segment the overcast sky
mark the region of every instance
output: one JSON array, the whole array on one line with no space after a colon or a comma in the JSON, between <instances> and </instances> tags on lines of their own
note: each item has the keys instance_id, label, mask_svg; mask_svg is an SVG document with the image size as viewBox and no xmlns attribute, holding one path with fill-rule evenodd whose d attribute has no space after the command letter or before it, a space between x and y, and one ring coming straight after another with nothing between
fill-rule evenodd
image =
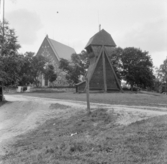
<instances>
[{"instance_id":1,"label":"overcast sky","mask_svg":"<svg viewBox=\"0 0 167 164\"><path fill-rule=\"evenodd\" d=\"M144 51L148 51L152 58L155 66L159 66L167 56L167 0L6 0L5 7L5 18L9 21L10 27L15 29L18 37L18 40L22 47L19 51L23 52L30 51L37 52L45 36L48 34L50 38L63 43L72 47L79 53L83 50L89 39L91 37L98 31L98 24L100 23L105 30L110 33L118 47L133 47L140 48Z\"/></svg>"}]
</instances>

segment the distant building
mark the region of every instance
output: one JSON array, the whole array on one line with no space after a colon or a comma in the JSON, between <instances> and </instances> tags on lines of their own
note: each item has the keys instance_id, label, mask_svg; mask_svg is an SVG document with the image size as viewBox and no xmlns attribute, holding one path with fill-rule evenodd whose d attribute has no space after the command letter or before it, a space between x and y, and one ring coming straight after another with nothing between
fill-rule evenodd
<instances>
[{"instance_id":1,"label":"distant building","mask_svg":"<svg viewBox=\"0 0 167 164\"><path fill-rule=\"evenodd\" d=\"M75 53L76 53L74 49L66 45L49 38L48 35L44 38L44 39L36 55L41 55L48 58L50 62L55 68L55 72L56 72L58 76L56 82L55 80L54 85L62 86L67 85L67 82L65 78L65 73L61 70L59 68L59 62L61 58L63 58L69 60L70 60L72 54ZM49 86L49 82L47 81L43 75L42 74L39 78L41 83L41 86Z\"/></svg>"},{"instance_id":2,"label":"distant building","mask_svg":"<svg viewBox=\"0 0 167 164\"><path fill-rule=\"evenodd\" d=\"M87 50L90 64L88 70L86 77L89 84L89 90L96 91L94 90L107 92L114 91L122 91L122 89L120 85L120 81L118 79L112 64L109 58L109 53L110 55L115 48L117 46L109 33L103 29L91 37L88 42L85 48ZM76 87L76 91L79 92L84 92L86 89L86 80L82 82L77 84Z\"/></svg>"}]
</instances>

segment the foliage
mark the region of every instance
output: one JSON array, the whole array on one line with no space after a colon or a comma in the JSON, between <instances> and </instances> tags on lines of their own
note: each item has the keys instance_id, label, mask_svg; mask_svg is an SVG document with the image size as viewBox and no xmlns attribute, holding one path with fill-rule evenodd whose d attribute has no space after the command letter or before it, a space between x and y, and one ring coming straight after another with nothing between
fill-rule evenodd
<instances>
[{"instance_id":1,"label":"foliage","mask_svg":"<svg viewBox=\"0 0 167 164\"><path fill-rule=\"evenodd\" d=\"M122 71L121 67L122 69L122 64L121 57L123 50L122 48L118 47L119 48L115 48L112 52L113 53L109 54L109 57L111 60L113 67L118 78L119 79L121 79L121 69Z\"/></svg>"},{"instance_id":2,"label":"foliage","mask_svg":"<svg viewBox=\"0 0 167 164\"><path fill-rule=\"evenodd\" d=\"M34 56L34 53L32 52L26 52L23 57L22 63L23 62L22 68L19 74L19 75L21 78L21 80L19 82L20 85L26 85L32 83L34 83L37 87L39 83L39 75L42 75L40 74L45 73L45 66L48 61L45 57L41 56Z\"/></svg>"},{"instance_id":3,"label":"foliage","mask_svg":"<svg viewBox=\"0 0 167 164\"><path fill-rule=\"evenodd\" d=\"M1 72L0 76L2 79L5 85L16 85L18 84L20 79L19 72L20 72L23 65L22 60L22 56L20 55L15 55L17 54L13 55L13 54L9 56L0 56L0 62L2 63L1 68L2 69Z\"/></svg>"},{"instance_id":4,"label":"foliage","mask_svg":"<svg viewBox=\"0 0 167 164\"><path fill-rule=\"evenodd\" d=\"M89 66L88 55L85 51L83 51L79 54L72 54L71 57L71 61L73 62L69 62L69 61L65 59L61 59L60 62L59 68L63 70L65 73L66 71L66 78L69 83L69 84L73 85L74 84L78 84L76 83L80 82L80 78L83 76L85 76L88 66Z\"/></svg>"},{"instance_id":5,"label":"foliage","mask_svg":"<svg viewBox=\"0 0 167 164\"><path fill-rule=\"evenodd\" d=\"M155 77L154 77L152 68L153 68L152 60L146 51L143 52L142 50L136 48L130 47L129 48L125 48L122 52L121 57L122 64L122 68L121 75L126 82L131 85L132 89L134 85L138 85L137 86L142 88L151 87L153 86L153 81Z\"/></svg>"},{"instance_id":6,"label":"foliage","mask_svg":"<svg viewBox=\"0 0 167 164\"><path fill-rule=\"evenodd\" d=\"M3 35L3 28L1 23L0 26L0 46L1 44L0 51L0 77L5 85L13 85L18 84L19 80L20 80L19 73L21 70L22 64L22 56L17 53L17 51L20 47L20 46L17 42L17 37L15 34L15 33L14 29L9 28L9 26L8 22L5 22L4 25L4 38Z\"/></svg>"},{"instance_id":7,"label":"foliage","mask_svg":"<svg viewBox=\"0 0 167 164\"><path fill-rule=\"evenodd\" d=\"M80 70L80 73L83 77L85 75L89 66L89 62L88 53L87 52L83 50L84 51L80 51L82 52L78 54L72 54L71 59L73 64L77 65L78 66Z\"/></svg>"},{"instance_id":8,"label":"foliage","mask_svg":"<svg viewBox=\"0 0 167 164\"><path fill-rule=\"evenodd\" d=\"M56 80L57 76L57 75L54 70L54 66L50 64L48 65L47 65L44 72L45 78L51 82L51 83Z\"/></svg>"},{"instance_id":9,"label":"foliage","mask_svg":"<svg viewBox=\"0 0 167 164\"><path fill-rule=\"evenodd\" d=\"M61 58L60 61L59 68L65 72L67 73L68 71L70 66L69 65L69 61L65 59Z\"/></svg>"},{"instance_id":10,"label":"foliage","mask_svg":"<svg viewBox=\"0 0 167 164\"><path fill-rule=\"evenodd\" d=\"M163 92L167 91L167 60L166 58L163 62L163 64L161 64L159 68L156 68L156 81L155 85L158 86L157 89L158 87L157 91L159 92Z\"/></svg>"},{"instance_id":11,"label":"foliage","mask_svg":"<svg viewBox=\"0 0 167 164\"><path fill-rule=\"evenodd\" d=\"M27 85L31 83L35 83L37 86L39 82L38 78L40 74L45 72L45 70L44 68L47 61L43 56L34 56L34 53L32 52L28 52L23 55L13 54L5 56L0 56L0 63L3 63L1 64L0 79L1 77L3 81L5 86L14 85L16 86L21 85Z\"/></svg>"},{"instance_id":12,"label":"foliage","mask_svg":"<svg viewBox=\"0 0 167 164\"><path fill-rule=\"evenodd\" d=\"M6 22L4 24L4 38L3 35L3 28L1 24L0 27L0 40L1 46L3 42L3 47L1 47L1 54L2 56L6 55L10 55L17 54L17 50L21 47L19 43L18 45L17 37L15 33L15 30L10 28L9 29L9 24L10 23Z\"/></svg>"},{"instance_id":13,"label":"foliage","mask_svg":"<svg viewBox=\"0 0 167 164\"><path fill-rule=\"evenodd\" d=\"M65 73L66 71L66 78L69 84L72 85L77 83L81 80L79 80L81 73L83 70L84 69L76 64L72 63L71 64L68 60L64 59L61 59L60 62L59 68L63 70Z\"/></svg>"},{"instance_id":14,"label":"foliage","mask_svg":"<svg viewBox=\"0 0 167 164\"><path fill-rule=\"evenodd\" d=\"M167 59L163 61L163 64L161 64L159 70L158 68L158 72L159 78L162 83L167 82Z\"/></svg>"}]
</instances>

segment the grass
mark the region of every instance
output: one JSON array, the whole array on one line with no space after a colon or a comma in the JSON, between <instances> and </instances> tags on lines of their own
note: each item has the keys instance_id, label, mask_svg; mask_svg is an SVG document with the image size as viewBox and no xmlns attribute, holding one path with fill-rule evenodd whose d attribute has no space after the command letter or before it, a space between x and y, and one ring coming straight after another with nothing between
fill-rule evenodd
<instances>
[{"instance_id":1,"label":"grass","mask_svg":"<svg viewBox=\"0 0 167 164\"><path fill-rule=\"evenodd\" d=\"M138 164L163 164L167 163L167 116L157 117L134 123L128 126L120 126L116 124L116 121L119 116L113 112L109 112L105 109L95 109L89 116L84 111L80 111L68 118L52 119L47 121L37 129L26 134L19 136L13 146L3 158L3 163L6 164L68 164Z\"/></svg>"},{"instance_id":2,"label":"grass","mask_svg":"<svg viewBox=\"0 0 167 164\"><path fill-rule=\"evenodd\" d=\"M151 106L162 106L167 107L167 95L159 94L134 93L132 92L126 93L127 92L123 93L90 93L90 100L91 102L100 103L117 104L128 105L132 105ZM47 98L72 100L83 101L85 102L86 101L86 97L85 93L79 94L78 93L66 92L62 93L58 92L50 92L50 93L42 91L43 92L24 93L22 95L40 97Z\"/></svg>"},{"instance_id":3,"label":"grass","mask_svg":"<svg viewBox=\"0 0 167 164\"><path fill-rule=\"evenodd\" d=\"M8 102L6 101L0 101L0 107L6 103Z\"/></svg>"}]
</instances>

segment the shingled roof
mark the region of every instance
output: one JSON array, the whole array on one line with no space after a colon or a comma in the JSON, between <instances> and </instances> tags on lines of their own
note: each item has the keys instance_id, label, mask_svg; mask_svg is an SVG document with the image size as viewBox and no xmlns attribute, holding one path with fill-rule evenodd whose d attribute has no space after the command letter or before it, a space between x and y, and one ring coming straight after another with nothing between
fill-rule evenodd
<instances>
[{"instance_id":1,"label":"shingled roof","mask_svg":"<svg viewBox=\"0 0 167 164\"><path fill-rule=\"evenodd\" d=\"M93 36L91 37L85 48L87 48L91 45L102 45L115 47L116 45L110 34L103 29L97 33Z\"/></svg>"}]
</instances>

